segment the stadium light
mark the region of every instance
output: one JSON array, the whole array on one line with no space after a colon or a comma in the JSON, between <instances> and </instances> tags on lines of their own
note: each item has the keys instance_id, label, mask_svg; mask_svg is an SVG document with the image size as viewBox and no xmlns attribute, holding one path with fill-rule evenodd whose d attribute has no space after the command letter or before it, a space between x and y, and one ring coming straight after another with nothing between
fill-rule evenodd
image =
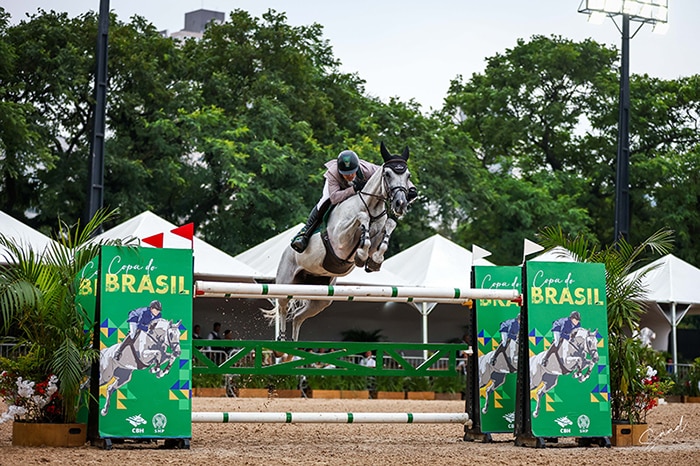
<instances>
[{"instance_id":1,"label":"stadium light","mask_svg":"<svg viewBox=\"0 0 700 466\"><path fill-rule=\"evenodd\" d=\"M587 14L590 22L599 23L607 17L611 18L622 36L620 90L619 107L615 210L615 224L614 241L617 242L622 237L629 240L630 218L629 175L629 125L630 103L629 74L629 40L634 37L644 24L651 24L654 28L654 32L663 33L668 29L668 0L582 0L577 12ZM630 21L640 24L630 36ZM616 17L621 17L621 26L616 22Z\"/></svg>"}]
</instances>

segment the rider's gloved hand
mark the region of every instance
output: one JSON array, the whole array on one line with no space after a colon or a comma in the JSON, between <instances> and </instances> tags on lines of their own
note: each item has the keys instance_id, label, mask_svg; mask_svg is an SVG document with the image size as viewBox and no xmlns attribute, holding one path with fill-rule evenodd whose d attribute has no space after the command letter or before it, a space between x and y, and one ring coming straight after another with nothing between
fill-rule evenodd
<instances>
[{"instance_id":1,"label":"rider's gloved hand","mask_svg":"<svg viewBox=\"0 0 700 466\"><path fill-rule=\"evenodd\" d=\"M416 198L418 195L417 190L415 187L411 187L408 189L407 198L407 199L409 202Z\"/></svg>"},{"instance_id":2,"label":"rider's gloved hand","mask_svg":"<svg viewBox=\"0 0 700 466\"><path fill-rule=\"evenodd\" d=\"M355 179L353 182L353 188L355 192L357 192L361 191L364 187L366 183L365 181L358 179L360 178L355 178Z\"/></svg>"}]
</instances>

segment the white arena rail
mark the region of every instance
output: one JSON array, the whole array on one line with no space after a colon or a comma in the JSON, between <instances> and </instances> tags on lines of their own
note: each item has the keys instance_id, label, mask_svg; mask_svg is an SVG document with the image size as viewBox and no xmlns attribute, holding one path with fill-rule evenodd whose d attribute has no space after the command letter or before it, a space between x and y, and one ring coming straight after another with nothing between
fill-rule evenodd
<instances>
[{"instance_id":1,"label":"white arena rail","mask_svg":"<svg viewBox=\"0 0 700 466\"><path fill-rule=\"evenodd\" d=\"M208 281L195 281L195 297L271 298L290 298L311 300L397 302L431 302L464 304L470 300L477 299L485 299L518 301L522 298L517 290L493 289L471 289L428 287L355 286L297 285L214 282Z\"/></svg>"},{"instance_id":2,"label":"white arena rail","mask_svg":"<svg viewBox=\"0 0 700 466\"><path fill-rule=\"evenodd\" d=\"M365 423L436 424L440 423L461 424L471 424L468 413L365 413L299 412L295 413L287 412L192 412L192 423L343 423L347 424L354 423Z\"/></svg>"}]
</instances>

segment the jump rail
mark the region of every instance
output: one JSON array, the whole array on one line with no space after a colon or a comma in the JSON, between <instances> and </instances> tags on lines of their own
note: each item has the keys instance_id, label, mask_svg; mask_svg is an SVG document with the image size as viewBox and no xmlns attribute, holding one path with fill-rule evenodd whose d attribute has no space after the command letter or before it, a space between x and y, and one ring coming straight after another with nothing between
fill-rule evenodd
<instances>
[{"instance_id":1,"label":"jump rail","mask_svg":"<svg viewBox=\"0 0 700 466\"><path fill-rule=\"evenodd\" d=\"M341 423L350 424L367 423L432 424L445 423L466 425L471 423L467 413L366 413L302 412L296 413L284 412L192 412L192 423Z\"/></svg>"},{"instance_id":2,"label":"jump rail","mask_svg":"<svg viewBox=\"0 0 700 466\"><path fill-rule=\"evenodd\" d=\"M520 302L521 296L517 290L494 289L471 289L428 287L353 286L302 285L233 283L204 281L195 281L195 297L277 298L287 298L340 301L409 302L429 302L467 304L471 299L482 299L505 300Z\"/></svg>"}]
</instances>

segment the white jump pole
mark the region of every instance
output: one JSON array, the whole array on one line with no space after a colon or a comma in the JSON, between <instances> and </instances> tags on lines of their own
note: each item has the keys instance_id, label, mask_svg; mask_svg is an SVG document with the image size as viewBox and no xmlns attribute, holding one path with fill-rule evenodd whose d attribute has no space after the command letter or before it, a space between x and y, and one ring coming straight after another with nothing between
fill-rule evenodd
<instances>
[{"instance_id":1,"label":"white jump pole","mask_svg":"<svg viewBox=\"0 0 700 466\"><path fill-rule=\"evenodd\" d=\"M343 423L347 424L358 423L439 424L437 423L464 424L470 423L468 413L343 413L323 412L319 413L307 412L299 412L295 413L287 412L192 412L192 423Z\"/></svg>"},{"instance_id":2,"label":"white jump pole","mask_svg":"<svg viewBox=\"0 0 700 466\"><path fill-rule=\"evenodd\" d=\"M419 287L361 286L292 285L280 284L234 283L202 281L196 281L195 286L197 297L275 298L318 299L337 301L342 300L347 301L408 302L464 303L473 299L517 300L521 297L517 290L495 289L474 289Z\"/></svg>"}]
</instances>

